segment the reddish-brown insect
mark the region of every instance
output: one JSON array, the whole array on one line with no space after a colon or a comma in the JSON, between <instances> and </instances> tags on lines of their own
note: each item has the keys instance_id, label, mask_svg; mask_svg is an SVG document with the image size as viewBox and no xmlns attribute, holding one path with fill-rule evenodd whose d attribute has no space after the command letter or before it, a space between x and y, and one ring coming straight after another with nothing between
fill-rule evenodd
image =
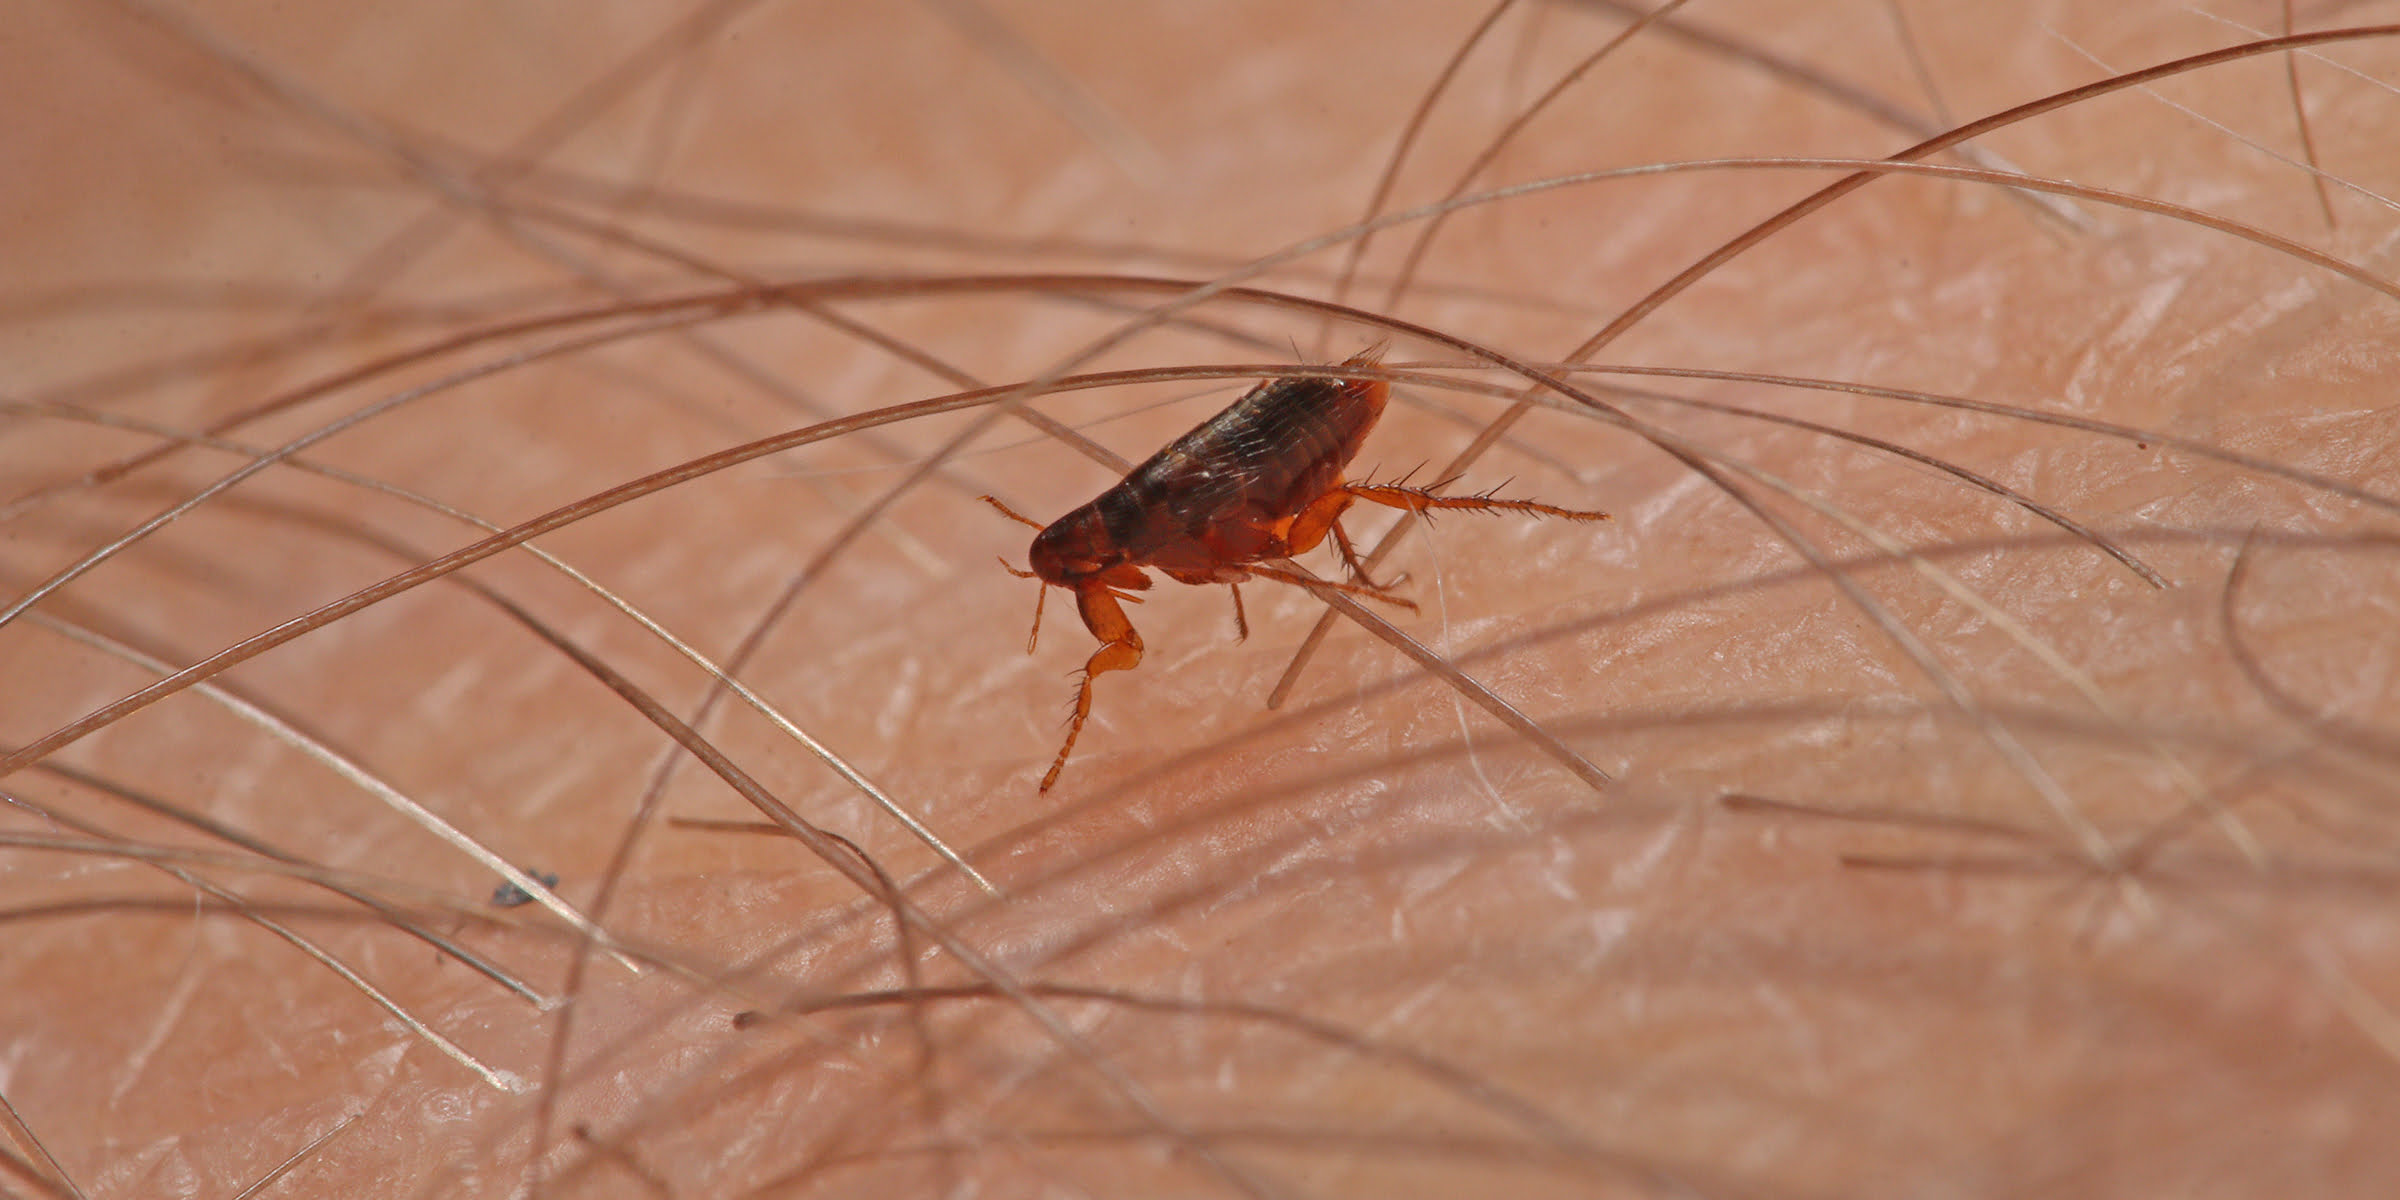
<instances>
[{"instance_id":1,"label":"reddish-brown insect","mask_svg":"<svg viewBox=\"0 0 2400 1200\"><path fill-rule=\"evenodd\" d=\"M1041 529L1028 552L1031 570L1010 572L1074 591L1084 625L1101 643L1085 666L1065 743L1039 785L1045 792L1055 783L1092 708L1092 683L1097 674L1130 669L1141 661L1144 645L1120 606L1153 584L1145 569L1156 568L1182 584L1231 584L1239 635L1248 635L1238 585L1252 578L1345 591L1415 610L1415 605L1368 580L1338 519L1356 499L1418 513L1434 510L1517 511L1587 521L1608 519L1607 513L1570 510L1523 500L1437 495L1430 488L1347 482L1341 476L1386 407L1388 388L1384 380L1295 377L1265 382L1165 448L1091 502L1044 527L989 496L982 498L1013 519ZM1330 530L1355 584L1312 579L1271 564L1319 545ZM1348 359L1344 367L1373 366L1380 351L1370 350ZM1038 639L1041 609L1038 602L1033 636Z\"/></svg>"}]
</instances>

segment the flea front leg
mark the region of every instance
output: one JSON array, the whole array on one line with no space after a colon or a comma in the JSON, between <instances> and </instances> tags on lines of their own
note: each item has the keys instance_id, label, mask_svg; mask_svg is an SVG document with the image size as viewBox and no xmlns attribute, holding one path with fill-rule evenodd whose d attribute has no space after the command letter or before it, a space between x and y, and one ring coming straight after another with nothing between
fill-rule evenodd
<instances>
[{"instance_id":1,"label":"flea front leg","mask_svg":"<svg viewBox=\"0 0 2400 1200\"><path fill-rule=\"evenodd\" d=\"M1143 643L1121 608L1119 595L1107 584L1093 578L1077 589L1077 603L1085 625L1103 643L1086 662L1065 742L1038 787L1045 794L1056 782L1090 713L1093 701L1093 680L1099 674L1136 667L1143 657Z\"/></svg>"}]
</instances>

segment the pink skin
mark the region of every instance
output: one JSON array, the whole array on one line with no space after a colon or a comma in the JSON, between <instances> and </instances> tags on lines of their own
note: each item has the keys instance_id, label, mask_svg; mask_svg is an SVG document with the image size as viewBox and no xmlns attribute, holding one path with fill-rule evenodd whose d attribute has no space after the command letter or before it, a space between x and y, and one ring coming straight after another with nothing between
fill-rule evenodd
<instances>
[{"instance_id":1,"label":"pink skin","mask_svg":"<svg viewBox=\"0 0 2400 1200\"><path fill-rule=\"evenodd\" d=\"M1424 613L1392 615L1617 777L1603 796L1357 631L1337 631L1284 710L1260 704L1321 604L1277 588L1237 646L1213 594L1150 591L1141 686L1113 686L1057 792L1026 788L1059 737L1058 688L1085 646L1020 653L1025 585L989 567L1025 543L956 485L917 490L803 595L743 677L910 805L1008 893L991 901L750 715L719 713L706 731L786 802L865 849L968 946L1025 982L1117 988L1148 1007L1041 997L1115 1072L1103 1076L1003 1001L866 1006L736 1031L730 1015L777 1001L903 987L890 913L788 840L659 827L645 837L602 923L721 984L597 960L579 983L565 1077L547 1067L557 1020L301 883L212 868L476 1057L537 1087L499 1093L284 942L126 858L0 850L10 907L108 902L10 925L0 965L0 1092L90 1196L232 1195L354 1112L359 1119L265 1195L508 1195L541 1127L555 1195L932 1194L972 1177L985 1192L1634 1195L1660 1172L1714 1193L2364 1194L2400 1173L2400 1007L2384 777L2396 710L2387 516L2179 449L1847 396L1620 380L1847 425L1988 474L2111 532L2176 584L2161 592L2033 518L1925 470L1797 431L1626 400L1629 409L1847 508L1946 569L2092 679L2116 723L1983 612L1898 565L1858 576L2010 729L2143 883L2093 883L2072 827L1894 643L1742 508L1623 433L1540 412L1470 478L1618 513L1614 526L1447 519L1390 565ZM611 108L555 158L636 202L622 225L744 269L1033 269L674 219L639 183L811 212L1247 257L1356 214L1411 105L1479 13L1256 5L1003 16L1156 151L1113 162L929 6L797 5L747 15ZM303 337L305 355L192 357L163 390L106 373L306 327L376 248L440 200L369 144L108 7L37 4L0 53L18 129L0 216L9 290L71 316L5 325L5 400L106 377L70 400L183 426L431 335L607 296L477 217L377 293L386 332ZM2394 301L2225 234L2086 205L2083 233L1974 183L1882 180L1671 300L1600 359L1860 379L2141 426L2388 492ZM225 678L588 906L665 739L557 651L457 588L433 585L279 649ZM507 522L808 417L693 344L658 338L435 396L312 454ZM498 152L662 25L662 9L249 5L178 8L345 111L390 122L433 162ZM1825 173L1721 171L1594 185L1455 217L1397 313L1543 361ZM466 910L430 920L556 992L572 946L536 908L483 924L494 875L208 699L181 695L59 755L335 866L426 887ZM362 520L432 554L481 535L320 478L275 470L77 583L43 610L185 663L408 565L308 525L289 508ZM540 541L721 658L843 520L896 479L890 458L852 438L638 501ZM1693 47L1658 45L1604 64L1502 156L1487 180L1743 153L1883 154L1910 140ZM2338 190L2331 233L2306 176L2145 95L2128 92L1987 139L2025 169L2191 203L2357 261L2388 263L2389 214ZM2073 86L2121 70L2240 38L2180 6L1908 0L1904 13L1948 104L1969 117ZM1505 118L1616 26L1566 7L1503 23L1403 176L1404 204L1434 197ZM991 382L1040 373L1119 319L1073 301L1006 297L841 309ZM961 388L790 314L718 324L715 347L844 413ZM1884 7L1723 3L1687 15L1923 111ZM230 467L195 453L5 526L12 595ZM22 745L153 677L25 624L0 631L0 742ZM470 570L688 714L702 677L548 570L511 554ZM1089 368L1327 357L1387 336L1393 365L1456 355L1378 331L1223 305L1273 349L1153 332ZM1039 515L1062 513L1115 476L1008 423L960 460L961 480ZM2375 189L2396 102L2322 62L2299 65L2326 168ZM2281 60L2267 58L2156 89L2296 155ZM8 443L0 480L58 479L150 443L42 422ZM141 843L217 844L36 770L4 786ZM1355 475L1447 460L1470 434L1396 403ZM1137 458L1234 394L1231 386L1088 430ZM668 815L754 819L720 781L687 765L661 801ZM1074 424L1199 390L1181 383L1041 400ZM1879 553L1832 519L1755 486L1764 504L1848 558ZM2215 817L2175 818L2187 775L2279 867L2262 874ZM160 279L204 286L79 309L56 288ZM235 437L266 443L426 377L419 373ZM543 231L641 288L662 268ZM2227 652L2220 599L2254 529L2232 614L2258 671ZM925 984L976 978L917 933ZM2392 79L2393 42L2323 52ZM886 432L912 454L950 436L950 419ZM1083 257L1047 269L1209 272ZM1328 255L1276 285L1322 295ZM2303 26L2400 18L2357 4ZM1497 403L1414 390L1485 418ZM1124 614L1084 591L1093 631ZM11 832L84 836L21 814Z\"/></svg>"}]
</instances>

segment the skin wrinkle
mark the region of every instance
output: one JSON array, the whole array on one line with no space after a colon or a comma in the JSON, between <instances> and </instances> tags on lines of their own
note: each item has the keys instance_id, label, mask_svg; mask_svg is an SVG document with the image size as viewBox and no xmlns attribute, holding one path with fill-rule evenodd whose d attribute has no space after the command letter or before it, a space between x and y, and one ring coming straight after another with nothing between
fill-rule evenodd
<instances>
[{"instance_id":1,"label":"skin wrinkle","mask_svg":"<svg viewBox=\"0 0 2400 1200\"><path fill-rule=\"evenodd\" d=\"M386 997L554 1105L534 1172L535 1097L498 1094L221 901L61 837L26 808L0 812L0 1070L12 1188L52 1195L50 1158L88 1195L300 1195L911 1194L2362 1195L2400 1180L2390 886L2394 661L2376 581L2390 579L2391 211L2225 132L2387 196L2396 44L2359 38L2159 82L2215 126L2134 91L2069 105L1942 158L2189 206L2226 229L1993 183L1988 171L1878 178L1675 295L1599 356L1649 388L1790 423L1627 399L1640 418L1826 500L1961 581L2087 676L2109 711L1885 546L1772 491L1757 499L1896 615L2079 803L2156 909L2137 914L1957 709L1838 590L1728 498L1614 428L1535 410L1458 486L1616 513L1609 526L1444 517L1377 573L1425 611L1387 615L1616 779L1599 794L1378 642L1338 629L1282 710L1262 703L1321 604L1291 588L1246 588L1251 638L1237 645L1218 589L1161 582L1133 612L1149 656L1109 677L1058 789L1033 794L1089 637L1070 616L1025 654L1024 529L973 500L983 490L1044 521L1089 499L1247 385L1166 381L1030 399L1099 442L1098 457L1008 427L972 443L830 558L739 677L920 814L1003 892L988 898L753 715L726 705L696 733L1052 1011L1156 1107L1147 1115L1002 991L787 839L661 822L641 834L600 920L629 956L590 960L556 1064L550 1017L376 914L114 795L158 796L332 872L548 995L563 986L576 937L540 908L491 909L495 875L190 695L136 713L0 785L177 861L358 969ZM615 301L559 265L573 258L648 300L754 280L1050 271L1201 278L1358 219L1417 103L1492 4L1097 6L539 3L358 9L161 1L298 91L280 98L116 6L35 6L0 47L10 189L0 189L0 575L10 599L240 464L227 449L183 449L94 487L77 479L308 383L447 336ZM928 364L985 380L1388 349L1408 368L1462 357L1447 346L1221 296L1076 367L1060 364L1176 293L1060 284L1049 298L1009 288L816 297L824 321L764 304L689 310L705 343L649 338L492 374L310 447L311 460L436 496L501 527L750 438L962 388ZM227 679L583 908L667 742L611 686L690 718L708 680L605 605L508 552L467 570L544 630L539 635L444 583L408 592L238 666ZM2287 27L2284 6L2087 5L1700 0L1608 55L1523 128L1475 187L1652 162L1815 155L1868 160L2039 97ZM1838 171L1698 170L1531 194L1452 215L1392 315L1548 370L1648 291ZM723 656L850 519L974 417L951 415L827 441L638 500L538 540L707 654ZM75 580L37 607L185 665L398 570L346 525L440 554L481 533L279 465ZM1608 4L1514 4L1461 62L1379 212L1435 199L1518 113L1631 19ZM151 679L23 621L0 631L0 750L19 748ZM1355 475L1448 462L1474 434L1415 405L1492 419L1522 379L1467 367L1483 396L1401 384ZM375 401L534 346L522 338L351 389L222 437L272 447ZM660 817L756 822L719 779L687 762L660 798ZM1382 299L1423 222L1378 231L1350 296ZM1326 296L1352 250L1343 243L1245 284ZM2035 514L1963 480L2010 489L2139 557L2161 589ZM2295 33L2400 20L2379 2L2292 7ZM1943 460L1961 476L1830 440L1828 426ZM39 402L80 403L129 428L53 420ZM2224 841L2220 811L2257 839L2257 862ZM604 688L545 636L605 662ZM1354 506L1362 550L1389 518ZM1560 377L1616 404L1602 372Z\"/></svg>"}]
</instances>

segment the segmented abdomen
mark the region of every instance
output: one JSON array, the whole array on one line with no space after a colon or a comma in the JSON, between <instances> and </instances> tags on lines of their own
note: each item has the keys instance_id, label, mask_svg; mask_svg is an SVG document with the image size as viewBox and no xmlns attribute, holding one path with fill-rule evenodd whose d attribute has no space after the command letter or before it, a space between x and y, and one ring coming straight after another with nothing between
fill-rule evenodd
<instances>
[{"instance_id":1,"label":"segmented abdomen","mask_svg":"<svg viewBox=\"0 0 2400 1200\"><path fill-rule=\"evenodd\" d=\"M1111 537L1137 561L1164 562L1178 557L1178 543L1237 540L1245 529L1259 529L1296 514L1337 482L1379 417L1387 395L1383 382L1292 378L1265 383L1135 468L1121 483L1093 503Z\"/></svg>"}]
</instances>

